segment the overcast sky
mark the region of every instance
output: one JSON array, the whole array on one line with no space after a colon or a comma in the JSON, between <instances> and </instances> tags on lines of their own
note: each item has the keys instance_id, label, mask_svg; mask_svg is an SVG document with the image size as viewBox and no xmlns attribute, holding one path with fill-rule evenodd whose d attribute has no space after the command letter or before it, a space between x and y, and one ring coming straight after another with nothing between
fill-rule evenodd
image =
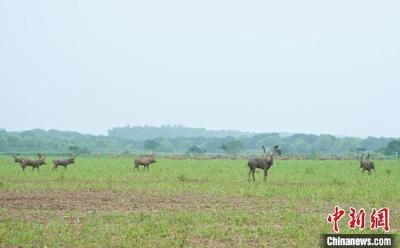
<instances>
[{"instance_id":1,"label":"overcast sky","mask_svg":"<svg viewBox=\"0 0 400 248\"><path fill-rule=\"evenodd\" d=\"M34 128L72 130L101 135L114 126L176 124L213 129L230 129L261 132L282 132L328 133L340 135L400 137L400 28L400 1L251 1L213 0L191 1L183 0L97 1L28 1L0 0L0 127L9 130L22 130Z\"/></svg>"}]
</instances>

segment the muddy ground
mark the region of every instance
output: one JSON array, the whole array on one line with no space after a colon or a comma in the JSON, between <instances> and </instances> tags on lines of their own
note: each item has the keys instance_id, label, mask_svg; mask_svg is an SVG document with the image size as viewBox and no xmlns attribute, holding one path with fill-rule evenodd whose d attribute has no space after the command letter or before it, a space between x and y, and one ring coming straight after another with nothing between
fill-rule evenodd
<instances>
[{"instance_id":1,"label":"muddy ground","mask_svg":"<svg viewBox=\"0 0 400 248\"><path fill-rule=\"evenodd\" d=\"M220 197L203 194L188 193L184 193L177 195L166 196L161 194L147 195L134 192L117 192L110 190L100 190L96 191L86 190L77 190L73 191L61 190L45 190L47 191L18 192L2 191L0 198L0 208L19 210L49 210L64 211L75 210L84 212L95 211L131 211L141 209L154 211L165 210L180 210L203 211L207 209L236 208L241 208L249 210L255 210L266 204L282 204L283 199L278 198L265 200L260 198L232 197Z\"/></svg>"}]
</instances>

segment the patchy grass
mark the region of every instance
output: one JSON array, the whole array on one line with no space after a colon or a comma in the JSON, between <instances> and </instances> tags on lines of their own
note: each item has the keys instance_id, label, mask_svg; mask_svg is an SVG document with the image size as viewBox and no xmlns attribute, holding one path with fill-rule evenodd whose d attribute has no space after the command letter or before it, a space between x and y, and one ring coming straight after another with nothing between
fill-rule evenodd
<instances>
[{"instance_id":1,"label":"patchy grass","mask_svg":"<svg viewBox=\"0 0 400 248\"><path fill-rule=\"evenodd\" d=\"M320 233L332 233L332 226L325 221L327 214L332 212L335 204L345 209L349 207L365 208L368 214L372 208L390 207L391 213L391 233L400 232L400 161L376 161L377 173L371 176L361 174L357 161L276 161L268 174L267 183L262 182L262 171L256 172L256 183L247 181L248 171L246 161L234 160L161 160L150 166L150 172L141 170L134 172L131 160L87 157L80 157L66 170L51 171L51 165L43 166L40 171L22 170L13 162L12 158L2 156L0 160L0 246L47 247L252 247L305 247L316 246ZM372 233L371 229L349 231L344 220L339 223L343 233Z\"/></svg>"}]
</instances>

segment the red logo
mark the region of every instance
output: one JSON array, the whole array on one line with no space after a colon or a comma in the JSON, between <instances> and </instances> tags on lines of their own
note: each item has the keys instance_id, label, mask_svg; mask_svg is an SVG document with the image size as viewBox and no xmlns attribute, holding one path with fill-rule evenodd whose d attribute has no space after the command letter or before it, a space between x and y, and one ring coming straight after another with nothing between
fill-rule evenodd
<instances>
[{"instance_id":1,"label":"red logo","mask_svg":"<svg viewBox=\"0 0 400 248\"><path fill-rule=\"evenodd\" d=\"M334 222L333 229L337 234L339 232L339 228L338 223L345 213L345 211L337 206L335 206L335 212L333 214L329 214L327 219L328 223L330 223Z\"/></svg>"},{"instance_id":2,"label":"red logo","mask_svg":"<svg viewBox=\"0 0 400 248\"><path fill-rule=\"evenodd\" d=\"M381 208L378 212L376 208L373 208L373 210L370 216L370 228L373 229L383 228L385 232L388 232L390 230L389 223L389 209L387 208Z\"/></svg>"},{"instance_id":3,"label":"red logo","mask_svg":"<svg viewBox=\"0 0 400 248\"><path fill-rule=\"evenodd\" d=\"M390 231L389 222L389 208L382 208L378 210L374 207L370 216L370 229L374 229L373 230L381 228L386 232ZM365 228L365 224L366 212L362 207L358 212L354 207L350 207L348 217L349 215L349 220L347 223L349 228L354 230L358 227L361 230ZM338 206L335 206L335 210L332 214L328 214L327 221L329 223L333 223L333 231L337 233L339 232L339 222L344 216L346 212Z\"/></svg>"},{"instance_id":4,"label":"red logo","mask_svg":"<svg viewBox=\"0 0 400 248\"><path fill-rule=\"evenodd\" d=\"M349 213L350 220L348 223L350 229L355 229L357 225L360 229L361 230L365 228L365 216L366 214L364 209L362 208L357 212L355 208L350 207L350 215Z\"/></svg>"}]
</instances>

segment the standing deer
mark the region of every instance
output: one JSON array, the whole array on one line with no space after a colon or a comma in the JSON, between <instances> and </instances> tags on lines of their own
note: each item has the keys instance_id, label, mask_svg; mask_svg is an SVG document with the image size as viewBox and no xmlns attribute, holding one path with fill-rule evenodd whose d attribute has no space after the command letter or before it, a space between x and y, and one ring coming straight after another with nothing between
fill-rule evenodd
<instances>
[{"instance_id":1,"label":"standing deer","mask_svg":"<svg viewBox=\"0 0 400 248\"><path fill-rule=\"evenodd\" d=\"M363 174L365 170L367 170L369 175L373 174L372 173L371 171L373 170L375 174L376 173L375 168L374 162L373 161L369 161L370 155L368 152L367 158L364 160L363 156L364 156L363 154L361 155L360 160L360 168L363 168L362 172Z\"/></svg>"},{"instance_id":2,"label":"standing deer","mask_svg":"<svg viewBox=\"0 0 400 248\"><path fill-rule=\"evenodd\" d=\"M58 166L63 166L66 172L67 165L68 166L70 164L74 164L76 156L72 155L74 154L69 153L69 158L65 159L63 159L53 160L53 166L52 170L57 170Z\"/></svg>"},{"instance_id":3,"label":"standing deer","mask_svg":"<svg viewBox=\"0 0 400 248\"><path fill-rule=\"evenodd\" d=\"M275 146L272 154L266 153L266 150L264 145L262 145L262 147L263 151L266 156L266 158L253 158L248 161L249 173L248 172L249 178L248 176L248 181L250 181L250 176L251 174L254 182L255 180L254 174L257 168L262 169L264 172L264 181L266 181L267 174L269 169L273 164L273 156L279 147L280 146Z\"/></svg>"},{"instance_id":4,"label":"standing deer","mask_svg":"<svg viewBox=\"0 0 400 248\"><path fill-rule=\"evenodd\" d=\"M139 172L139 165L140 165L144 166L143 170L147 169L149 172L149 168L150 164L156 163L155 157L155 153L152 153L154 154L150 157L146 157L136 158L134 161L134 171L136 168Z\"/></svg>"},{"instance_id":5,"label":"standing deer","mask_svg":"<svg viewBox=\"0 0 400 248\"><path fill-rule=\"evenodd\" d=\"M25 170L26 167L31 166L33 171L36 167L38 171L39 169L40 171L39 167L43 165L46 165L46 156L41 154L40 155L38 154L39 159L35 160L31 159L25 159L20 163L21 165L22 170Z\"/></svg>"}]
</instances>

